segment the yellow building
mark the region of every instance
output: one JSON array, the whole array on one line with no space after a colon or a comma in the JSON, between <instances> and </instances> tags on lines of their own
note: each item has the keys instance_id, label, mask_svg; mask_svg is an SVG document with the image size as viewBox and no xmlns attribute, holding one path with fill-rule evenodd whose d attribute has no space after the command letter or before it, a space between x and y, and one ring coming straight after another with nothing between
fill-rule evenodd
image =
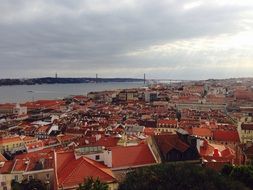
<instances>
[{"instance_id":1,"label":"yellow building","mask_svg":"<svg viewBox=\"0 0 253 190\"><path fill-rule=\"evenodd\" d=\"M243 124L239 124L239 133L241 140L242 143L245 143L249 141L253 141L253 123L241 123Z\"/></svg>"},{"instance_id":2,"label":"yellow building","mask_svg":"<svg viewBox=\"0 0 253 190\"><path fill-rule=\"evenodd\" d=\"M10 137L4 137L0 138L0 152L3 153L5 151L10 151L11 153L15 153L17 151L24 151L25 149L24 143L22 139L18 136L12 136Z\"/></svg>"},{"instance_id":3,"label":"yellow building","mask_svg":"<svg viewBox=\"0 0 253 190\"><path fill-rule=\"evenodd\" d=\"M164 119L162 120L158 120L157 123L157 127L155 131L157 133L171 133L175 134L178 127L177 120L171 119Z\"/></svg>"}]
</instances>

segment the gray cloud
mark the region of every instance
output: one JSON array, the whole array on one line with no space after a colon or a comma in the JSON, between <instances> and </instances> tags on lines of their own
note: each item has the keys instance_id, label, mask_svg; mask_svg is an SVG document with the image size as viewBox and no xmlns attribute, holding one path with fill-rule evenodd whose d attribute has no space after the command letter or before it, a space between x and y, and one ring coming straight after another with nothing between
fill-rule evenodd
<instances>
[{"instance_id":1,"label":"gray cloud","mask_svg":"<svg viewBox=\"0 0 253 190\"><path fill-rule=\"evenodd\" d=\"M227 1L227 4L219 4L219 1L202 1L194 7L187 8L188 0L175 1L171 0L167 1L143 0L139 1L129 0L122 1L110 0L106 1L100 0L77 0L73 1L67 0L39 0L35 1L15 0L4 0L0 6L0 77L31 77L51 75L56 72L63 76L90 76L96 73L106 77L116 77L120 76L141 77L144 72L155 78L164 78L168 77L181 78L191 78L198 77L202 78L228 76L252 76L253 72L246 69L250 66L247 62L238 74L232 70L228 72L229 67L220 68L218 73L215 68L216 64L241 61L246 48L247 55L249 59L253 57L251 47L243 44L236 48L230 47L220 50L214 45L210 47L204 39L214 39L215 43L223 42L228 43L228 41L222 41L222 36L234 36L241 32L253 31L251 19L253 19L251 1L246 1L239 4L234 1ZM170 48L165 51L154 51L153 46L161 46L165 44L170 44ZM197 38L202 42L197 41L199 47L204 49L191 52ZM136 56L133 52L146 51ZM188 46L181 42L186 41ZM231 57L231 53L237 56Z\"/></svg>"}]
</instances>

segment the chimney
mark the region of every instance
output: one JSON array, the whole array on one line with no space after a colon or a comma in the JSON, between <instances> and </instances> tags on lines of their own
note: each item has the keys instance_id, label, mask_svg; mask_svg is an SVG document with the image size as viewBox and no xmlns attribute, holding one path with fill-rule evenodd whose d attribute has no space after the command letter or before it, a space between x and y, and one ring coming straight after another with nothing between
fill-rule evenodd
<instances>
[{"instance_id":1,"label":"chimney","mask_svg":"<svg viewBox=\"0 0 253 190\"><path fill-rule=\"evenodd\" d=\"M105 149L103 155L104 153L104 163L107 167L111 168L112 166L112 151L109 149L106 150Z\"/></svg>"},{"instance_id":2,"label":"chimney","mask_svg":"<svg viewBox=\"0 0 253 190\"><path fill-rule=\"evenodd\" d=\"M45 162L45 158L40 158L40 160L39 160L42 165L42 170L44 168Z\"/></svg>"},{"instance_id":3,"label":"chimney","mask_svg":"<svg viewBox=\"0 0 253 190\"><path fill-rule=\"evenodd\" d=\"M97 141L101 139L101 134L97 134L95 135L96 141Z\"/></svg>"},{"instance_id":4,"label":"chimney","mask_svg":"<svg viewBox=\"0 0 253 190\"><path fill-rule=\"evenodd\" d=\"M217 148L215 148L213 153L213 157L220 157L220 154Z\"/></svg>"}]
</instances>

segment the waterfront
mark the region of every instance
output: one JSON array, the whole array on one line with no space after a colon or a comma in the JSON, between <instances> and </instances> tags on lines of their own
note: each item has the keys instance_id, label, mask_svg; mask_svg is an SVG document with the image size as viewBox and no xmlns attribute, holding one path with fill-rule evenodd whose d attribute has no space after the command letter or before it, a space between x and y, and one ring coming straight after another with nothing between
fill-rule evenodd
<instances>
[{"instance_id":1,"label":"waterfront","mask_svg":"<svg viewBox=\"0 0 253 190\"><path fill-rule=\"evenodd\" d=\"M18 102L20 103L28 101L32 101L42 99L58 99L63 98L70 95L85 95L89 92L96 91L110 90L117 89L131 88L140 87L144 84L140 82L111 82L109 83L96 83L62 84L53 84L31 85L26 85L4 86L0 86L0 103L13 103Z\"/></svg>"}]
</instances>

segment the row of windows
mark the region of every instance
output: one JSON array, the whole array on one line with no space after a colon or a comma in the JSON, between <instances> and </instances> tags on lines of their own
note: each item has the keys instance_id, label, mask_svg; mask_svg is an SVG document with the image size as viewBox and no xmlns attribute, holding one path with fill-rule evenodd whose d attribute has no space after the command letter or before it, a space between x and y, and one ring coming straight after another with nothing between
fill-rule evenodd
<instances>
[{"instance_id":1,"label":"row of windows","mask_svg":"<svg viewBox=\"0 0 253 190\"><path fill-rule=\"evenodd\" d=\"M22 143L16 143L18 144L14 144L11 146L12 145L8 146L10 145L2 146L1 149L8 150L12 148L15 148L23 146L22 145Z\"/></svg>"},{"instance_id":2,"label":"row of windows","mask_svg":"<svg viewBox=\"0 0 253 190\"><path fill-rule=\"evenodd\" d=\"M170 127L173 128L178 126L175 124L160 124L157 126L162 127Z\"/></svg>"},{"instance_id":3,"label":"row of windows","mask_svg":"<svg viewBox=\"0 0 253 190\"><path fill-rule=\"evenodd\" d=\"M171 128L157 128L156 130L159 132L171 132L176 131ZM176 128L175 127L175 129L176 129Z\"/></svg>"},{"instance_id":4,"label":"row of windows","mask_svg":"<svg viewBox=\"0 0 253 190\"><path fill-rule=\"evenodd\" d=\"M46 180L49 180L50 178L50 174L46 174L45 176ZM19 180L19 176L17 175L15 175L14 178L15 181L18 181ZM28 176L28 180L30 180L34 179L34 176L30 175Z\"/></svg>"},{"instance_id":5,"label":"row of windows","mask_svg":"<svg viewBox=\"0 0 253 190\"><path fill-rule=\"evenodd\" d=\"M252 130L244 130L242 131L246 134L249 134L253 132Z\"/></svg>"}]
</instances>

